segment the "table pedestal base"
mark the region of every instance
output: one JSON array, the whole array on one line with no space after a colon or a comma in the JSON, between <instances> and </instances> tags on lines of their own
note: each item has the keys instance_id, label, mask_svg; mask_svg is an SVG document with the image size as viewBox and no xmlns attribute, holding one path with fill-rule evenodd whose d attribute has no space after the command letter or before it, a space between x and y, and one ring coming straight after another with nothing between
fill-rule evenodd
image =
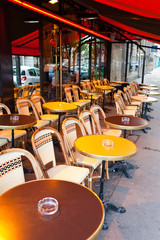
<instances>
[{"instance_id":1,"label":"table pedestal base","mask_svg":"<svg viewBox=\"0 0 160 240\"><path fill-rule=\"evenodd\" d=\"M108 224L106 222L106 215L107 213L110 209L116 212L123 213L127 212L125 211L127 210L123 207L117 207L111 203L109 202L104 202L103 205L104 205L105 213L105 217L103 226L102 230L107 230L108 228Z\"/></svg>"},{"instance_id":2,"label":"table pedestal base","mask_svg":"<svg viewBox=\"0 0 160 240\"><path fill-rule=\"evenodd\" d=\"M128 167L132 169L137 169L140 167L136 166L135 166L131 164L130 163L123 160L121 161L117 161L110 169L109 167L109 171L114 171L112 170L118 169L122 170L122 171L127 178L132 178L132 176L128 173L127 168Z\"/></svg>"},{"instance_id":3,"label":"table pedestal base","mask_svg":"<svg viewBox=\"0 0 160 240\"><path fill-rule=\"evenodd\" d=\"M100 183L100 189L99 196L104 206L105 212L105 217L103 227L102 229L105 230L109 229L108 228L108 224L106 222L106 214L109 209L113 209L112 210L117 212L122 213L126 212L126 209L123 207L117 207L114 205L112 203L103 201L103 196L104 184L105 178L104 180L105 168L105 160L103 160L102 163L102 173Z\"/></svg>"},{"instance_id":4,"label":"table pedestal base","mask_svg":"<svg viewBox=\"0 0 160 240\"><path fill-rule=\"evenodd\" d=\"M148 107L149 103L143 103L142 112L141 117L149 121L152 119L154 118L146 113L148 112L152 112L150 111L154 110Z\"/></svg>"}]
</instances>

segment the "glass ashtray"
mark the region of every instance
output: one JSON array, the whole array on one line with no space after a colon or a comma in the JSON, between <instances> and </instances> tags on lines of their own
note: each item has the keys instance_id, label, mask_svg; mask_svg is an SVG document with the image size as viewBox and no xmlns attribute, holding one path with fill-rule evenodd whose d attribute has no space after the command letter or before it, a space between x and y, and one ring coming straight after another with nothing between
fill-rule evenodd
<instances>
[{"instance_id":1,"label":"glass ashtray","mask_svg":"<svg viewBox=\"0 0 160 240\"><path fill-rule=\"evenodd\" d=\"M127 124L131 123L130 122L130 118L128 117L122 117L121 119L122 123Z\"/></svg>"},{"instance_id":2,"label":"glass ashtray","mask_svg":"<svg viewBox=\"0 0 160 240\"><path fill-rule=\"evenodd\" d=\"M52 215L57 212L58 208L58 202L55 198L49 197L45 197L47 198L44 198L40 200L39 199L38 206L38 211L43 215Z\"/></svg>"},{"instance_id":3,"label":"glass ashtray","mask_svg":"<svg viewBox=\"0 0 160 240\"><path fill-rule=\"evenodd\" d=\"M113 147L113 141L111 140L106 139L102 141L102 145L106 147Z\"/></svg>"},{"instance_id":4,"label":"glass ashtray","mask_svg":"<svg viewBox=\"0 0 160 240\"><path fill-rule=\"evenodd\" d=\"M11 115L10 117L10 121L16 122L14 121L19 121L19 116L17 115Z\"/></svg>"}]
</instances>

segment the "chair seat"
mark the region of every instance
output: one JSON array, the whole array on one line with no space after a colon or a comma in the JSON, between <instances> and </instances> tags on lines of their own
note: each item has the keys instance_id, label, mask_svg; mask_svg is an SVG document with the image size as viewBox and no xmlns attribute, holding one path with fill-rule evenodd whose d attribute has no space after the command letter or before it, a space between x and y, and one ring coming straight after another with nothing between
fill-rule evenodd
<instances>
[{"instance_id":1,"label":"chair seat","mask_svg":"<svg viewBox=\"0 0 160 240\"><path fill-rule=\"evenodd\" d=\"M82 107L90 103L90 101L86 101L88 100L84 101L74 102L75 105L79 107Z\"/></svg>"},{"instance_id":2,"label":"chair seat","mask_svg":"<svg viewBox=\"0 0 160 240\"><path fill-rule=\"evenodd\" d=\"M103 135L113 136L120 137L122 133L122 131L121 130L113 129L102 129L103 133Z\"/></svg>"},{"instance_id":3,"label":"chair seat","mask_svg":"<svg viewBox=\"0 0 160 240\"><path fill-rule=\"evenodd\" d=\"M42 120L47 120L53 122L58 121L58 115L54 114L45 114L40 116Z\"/></svg>"},{"instance_id":4,"label":"chair seat","mask_svg":"<svg viewBox=\"0 0 160 240\"><path fill-rule=\"evenodd\" d=\"M103 96L101 95L92 95L92 100L96 100L100 98L101 97ZM91 100L91 96L87 96L89 97L87 98Z\"/></svg>"},{"instance_id":5,"label":"chair seat","mask_svg":"<svg viewBox=\"0 0 160 240\"><path fill-rule=\"evenodd\" d=\"M90 100L80 99L79 102L86 103L84 104L90 103Z\"/></svg>"},{"instance_id":6,"label":"chair seat","mask_svg":"<svg viewBox=\"0 0 160 240\"><path fill-rule=\"evenodd\" d=\"M137 110L137 106L132 106L134 105L130 106L126 106L126 109L124 110L135 110L136 111Z\"/></svg>"},{"instance_id":7,"label":"chair seat","mask_svg":"<svg viewBox=\"0 0 160 240\"><path fill-rule=\"evenodd\" d=\"M12 130L5 129L5 130L0 131L0 138L3 137L8 139L8 141L11 141L12 139ZM16 139L25 135L26 135L26 131L24 130L14 130L14 139Z\"/></svg>"},{"instance_id":8,"label":"chair seat","mask_svg":"<svg viewBox=\"0 0 160 240\"><path fill-rule=\"evenodd\" d=\"M39 128L49 125L49 121L45 120L37 120L37 122L33 127Z\"/></svg>"},{"instance_id":9,"label":"chair seat","mask_svg":"<svg viewBox=\"0 0 160 240\"><path fill-rule=\"evenodd\" d=\"M82 164L87 167L93 167L91 168L96 169L102 161L103 160L95 159L97 158L92 158L84 156L77 152L75 152L76 159L76 163L81 165Z\"/></svg>"},{"instance_id":10,"label":"chair seat","mask_svg":"<svg viewBox=\"0 0 160 240\"><path fill-rule=\"evenodd\" d=\"M123 110L124 114L124 115L128 115L135 116L136 115L136 111L135 110L131 110L127 109L129 110Z\"/></svg>"},{"instance_id":11,"label":"chair seat","mask_svg":"<svg viewBox=\"0 0 160 240\"><path fill-rule=\"evenodd\" d=\"M133 101L132 100L131 105L140 106L141 108L142 103L143 102Z\"/></svg>"},{"instance_id":12,"label":"chair seat","mask_svg":"<svg viewBox=\"0 0 160 240\"><path fill-rule=\"evenodd\" d=\"M89 173L89 169L81 167L72 166L64 165L58 165L48 170L47 172L50 178L58 180L62 180L69 181L77 183L80 183L87 177Z\"/></svg>"},{"instance_id":13,"label":"chair seat","mask_svg":"<svg viewBox=\"0 0 160 240\"><path fill-rule=\"evenodd\" d=\"M0 147L1 147L8 143L8 140L5 138L0 138ZM0 135L0 137L1 137L1 136Z\"/></svg>"}]
</instances>

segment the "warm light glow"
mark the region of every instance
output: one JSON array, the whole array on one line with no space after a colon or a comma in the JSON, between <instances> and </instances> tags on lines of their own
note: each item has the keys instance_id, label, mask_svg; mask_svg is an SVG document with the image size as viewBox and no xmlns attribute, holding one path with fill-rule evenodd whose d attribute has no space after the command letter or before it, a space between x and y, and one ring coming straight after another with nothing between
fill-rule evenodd
<instances>
[{"instance_id":1,"label":"warm light glow","mask_svg":"<svg viewBox=\"0 0 160 240\"><path fill-rule=\"evenodd\" d=\"M88 28L86 28L79 24L73 22L67 19L53 13L42 8L38 7L35 5L31 4L26 1L14 0L8 0L11 2L19 5L23 7L31 10L46 16L56 20L64 23L68 25L72 26L88 33L94 35L98 37L106 40L110 40L110 38L106 36L92 30Z\"/></svg>"},{"instance_id":2,"label":"warm light glow","mask_svg":"<svg viewBox=\"0 0 160 240\"><path fill-rule=\"evenodd\" d=\"M50 0L49 3L54 4L58 2L58 0Z\"/></svg>"}]
</instances>

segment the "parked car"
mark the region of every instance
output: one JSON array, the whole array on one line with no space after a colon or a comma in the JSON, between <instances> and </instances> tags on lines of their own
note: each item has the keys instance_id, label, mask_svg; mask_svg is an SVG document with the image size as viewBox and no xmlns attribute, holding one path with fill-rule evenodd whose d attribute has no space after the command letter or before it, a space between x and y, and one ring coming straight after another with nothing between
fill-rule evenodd
<instances>
[{"instance_id":1,"label":"parked car","mask_svg":"<svg viewBox=\"0 0 160 240\"><path fill-rule=\"evenodd\" d=\"M22 86L29 85L33 85L40 82L40 72L39 68L27 66L21 66L20 68L21 80L21 84ZM17 74L16 67L13 67L13 81L15 86L17 86L18 85L17 80Z\"/></svg>"}]
</instances>

